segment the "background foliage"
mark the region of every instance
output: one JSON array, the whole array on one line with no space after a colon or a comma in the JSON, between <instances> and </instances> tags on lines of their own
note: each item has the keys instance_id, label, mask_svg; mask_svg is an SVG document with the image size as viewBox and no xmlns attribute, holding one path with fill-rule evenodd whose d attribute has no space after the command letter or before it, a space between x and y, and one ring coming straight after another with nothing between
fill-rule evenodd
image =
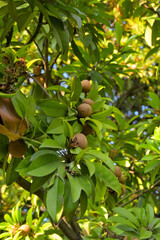
<instances>
[{"instance_id":1,"label":"background foliage","mask_svg":"<svg viewBox=\"0 0 160 240\"><path fill-rule=\"evenodd\" d=\"M0 2L0 145L1 186L0 239L58 239L85 239L160 239L160 202L159 195L160 177L159 173L160 165L160 150L159 146L160 138L160 100L159 95L160 5L160 1L130 0L113 1L67 0L8 0ZM78 109L86 98L93 99L92 114L82 117ZM88 144L86 148L77 147L73 148L73 137L81 132L86 135ZM91 88L86 95L83 91L81 83L85 78L91 82ZM119 166L122 172L119 176L115 176L115 166ZM29 232L24 232L19 227L25 224L30 228ZM19 146L13 145L12 150L9 144L18 142ZM86 133L85 126L92 131Z\"/></svg>"}]
</instances>

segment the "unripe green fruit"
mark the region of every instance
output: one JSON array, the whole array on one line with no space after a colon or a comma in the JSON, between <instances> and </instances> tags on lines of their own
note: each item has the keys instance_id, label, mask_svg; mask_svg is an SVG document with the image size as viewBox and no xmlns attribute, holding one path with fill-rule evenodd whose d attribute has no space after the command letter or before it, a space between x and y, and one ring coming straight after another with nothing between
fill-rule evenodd
<instances>
[{"instance_id":1,"label":"unripe green fruit","mask_svg":"<svg viewBox=\"0 0 160 240\"><path fill-rule=\"evenodd\" d=\"M78 108L78 115L81 117L89 117L92 113L92 108L89 104L85 103L83 103L79 105Z\"/></svg>"},{"instance_id":2,"label":"unripe green fruit","mask_svg":"<svg viewBox=\"0 0 160 240\"><path fill-rule=\"evenodd\" d=\"M88 144L87 139L85 135L81 133L74 135L72 139L71 140L71 144L70 144L72 148L76 148L79 147L83 149L85 149L86 148Z\"/></svg>"},{"instance_id":3,"label":"unripe green fruit","mask_svg":"<svg viewBox=\"0 0 160 240\"><path fill-rule=\"evenodd\" d=\"M86 99L88 98L84 99L83 103L86 103L90 105L94 104L94 101L90 99Z\"/></svg>"},{"instance_id":4,"label":"unripe green fruit","mask_svg":"<svg viewBox=\"0 0 160 240\"><path fill-rule=\"evenodd\" d=\"M91 87L90 81L88 80L84 80L82 81L81 82L82 88L82 92L86 93L90 91Z\"/></svg>"}]
</instances>

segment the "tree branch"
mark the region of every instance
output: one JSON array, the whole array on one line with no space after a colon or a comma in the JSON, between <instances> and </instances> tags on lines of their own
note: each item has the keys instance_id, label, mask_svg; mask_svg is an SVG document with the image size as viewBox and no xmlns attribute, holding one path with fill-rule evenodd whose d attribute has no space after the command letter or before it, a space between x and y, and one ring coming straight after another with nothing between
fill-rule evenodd
<instances>
[{"instance_id":1,"label":"tree branch","mask_svg":"<svg viewBox=\"0 0 160 240\"><path fill-rule=\"evenodd\" d=\"M6 37L7 41L5 47L9 47L10 44L12 39L13 33L13 27L12 25L11 29Z\"/></svg>"},{"instance_id":2,"label":"tree branch","mask_svg":"<svg viewBox=\"0 0 160 240\"><path fill-rule=\"evenodd\" d=\"M52 63L50 67L50 73L52 70L53 66L56 62L58 58L62 53L61 51L60 51L55 58Z\"/></svg>"},{"instance_id":3,"label":"tree branch","mask_svg":"<svg viewBox=\"0 0 160 240\"><path fill-rule=\"evenodd\" d=\"M37 36L39 32L42 25L43 15L40 11L40 14L37 27L34 34L33 34L29 40L26 44L27 45L33 42Z\"/></svg>"},{"instance_id":4,"label":"tree branch","mask_svg":"<svg viewBox=\"0 0 160 240\"><path fill-rule=\"evenodd\" d=\"M64 234L69 240L82 240L82 239L79 232L74 231L71 227L67 222L64 216L60 221L58 226ZM25 190L29 192L30 192L31 184L30 182L29 182L19 175L16 181L17 184ZM40 198L43 203L44 203L44 192L43 188L41 188L35 192L33 193L36 195ZM4 163L0 162L0 168L3 168L3 164ZM51 220L53 227L55 227L53 220ZM51 216L50 219L52 219Z\"/></svg>"},{"instance_id":5,"label":"tree branch","mask_svg":"<svg viewBox=\"0 0 160 240\"><path fill-rule=\"evenodd\" d=\"M148 192L152 189L156 187L160 182L160 180L158 180L155 184L150 187L150 189L146 189L141 192L143 193L141 193L130 200L125 203L119 206L122 207L123 207L132 202L136 199L137 199L143 195L144 194Z\"/></svg>"},{"instance_id":6,"label":"tree branch","mask_svg":"<svg viewBox=\"0 0 160 240\"><path fill-rule=\"evenodd\" d=\"M45 93L50 99L51 97L45 88L38 82L34 76L28 75L28 78L30 78L34 80Z\"/></svg>"},{"instance_id":7,"label":"tree branch","mask_svg":"<svg viewBox=\"0 0 160 240\"><path fill-rule=\"evenodd\" d=\"M144 3L145 4L142 4L143 7L150 10L151 11L158 15L158 17L160 17L160 13L153 8Z\"/></svg>"}]
</instances>

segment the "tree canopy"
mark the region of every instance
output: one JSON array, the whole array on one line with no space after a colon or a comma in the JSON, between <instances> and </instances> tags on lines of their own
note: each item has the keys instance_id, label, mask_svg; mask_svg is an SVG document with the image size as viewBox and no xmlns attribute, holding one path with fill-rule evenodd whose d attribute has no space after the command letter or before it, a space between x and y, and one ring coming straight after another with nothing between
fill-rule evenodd
<instances>
[{"instance_id":1,"label":"tree canopy","mask_svg":"<svg viewBox=\"0 0 160 240\"><path fill-rule=\"evenodd\" d=\"M160 2L156 0L152 1L142 0L73 0L2 0L0 4L0 157L1 206L0 220L0 239L12 240L44 240L52 239L56 240L119 239L130 240L141 239L160 240L160 201L159 197L160 185L160 88L159 84L160 38Z\"/></svg>"}]
</instances>

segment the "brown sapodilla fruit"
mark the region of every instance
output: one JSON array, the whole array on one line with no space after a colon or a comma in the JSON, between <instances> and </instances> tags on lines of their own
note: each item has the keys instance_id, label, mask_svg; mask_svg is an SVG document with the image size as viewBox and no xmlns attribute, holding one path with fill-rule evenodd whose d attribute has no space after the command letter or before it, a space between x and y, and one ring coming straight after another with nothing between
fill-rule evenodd
<instances>
[{"instance_id":1,"label":"brown sapodilla fruit","mask_svg":"<svg viewBox=\"0 0 160 240\"><path fill-rule=\"evenodd\" d=\"M114 173L116 177L121 178L122 174L122 171L120 167L119 166L115 166L115 172Z\"/></svg>"},{"instance_id":2,"label":"brown sapodilla fruit","mask_svg":"<svg viewBox=\"0 0 160 240\"><path fill-rule=\"evenodd\" d=\"M79 105L78 108L78 115L81 117L89 117L92 113L92 108L89 104L85 103L83 103Z\"/></svg>"},{"instance_id":3,"label":"brown sapodilla fruit","mask_svg":"<svg viewBox=\"0 0 160 240\"><path fill-rule=\"evenodd\" d=\"M123 184L125 182L127 178L127 177L122 174L120 178L119 177L119 182Z\"/></svg>"},{"instance_id":4,"label":"brown sapodilla fruit","mask_svg":"<svg viewBox=\"0 0 160 240\"><path fill-rule=\"evenodd\" d=\"M82 133L86 136L90 134L94 134L94 131L92 127L87 123L85 123L82 128L81 134Z\"/></svg>"},{"instance_id":5,"label":"brown sapodilla fruit","mask_svg":"<svg viewBox=\"0 0 160 240\"><path fill-rule=\"evenodd\" d=\"M86 99L88 98L84 99L83 103L86 103L90 105L94 104L94 101L90 99Z\"/></svg>"},{"instance_id":6,"label":"brown sapodilla fruit","mask_svg":"<svg viewBox=\"0 0 160 240\"><path fill-rule=\"evenodd\" d=\"M91 85L89 80L82 80L81 82L82 88L82 92L86 93L90 91L91 87Z\"/></svg>"},{"instance_id":7,"label":"brown sapodilla fruit","mask_svg":"<svg viewBox=\"0 0 160 240\"><path fill-rule=\"evenodd\" d=\"M122 191L121 195L122 197L125 193L126 192L126 188L122 187L121 186Z\"/></svg>"},{"instance_id":8,"label":"brown sapodilla fruit","mask_svg":"<svg viewBox=\"0 0 160 240\"><path fill-rule=\"evenodd\" d=\"M33 69L33 73L35 76L39 76L41 73L41 69L39 65L35 66Z\"/></svg>"},{"instance_id":9,"label":"brown sapodilla fruit","mask_svg":"<svg viewBox=\"0 0 160 240\"><path fill-rule=\"evenodd\" d=\"M18 140L9 142L8 147L8 151L13 157L17 157L18 158L23 156L26 150L26 146L23 140L19 139Z\"/></svg>"},{"instance_id":10,"label":"brown sapodilla fruit","mask_svg":"<svg viewBox=\"0 0 160 240\"><path fill-rule=\"evenodd\" d=\"M25 224L24 224L20 226L19 230L21 231L21 235L23 235L24 236L29 234L31 230L29 225Z\"/></svg>"},{"instance_id":11,"label":"brown sapodilla fruit","mask_svg":"<svg viewBox=\"0 0 160 240\"><path fill-rule=\"evenodd\" d=\"M71 147L74 148L81 147L79 148L85 149L86 148L88 144L87 139L85 135L81 133L74 135L72 139L71 140Z\"/></svg>"}]
</instances>

